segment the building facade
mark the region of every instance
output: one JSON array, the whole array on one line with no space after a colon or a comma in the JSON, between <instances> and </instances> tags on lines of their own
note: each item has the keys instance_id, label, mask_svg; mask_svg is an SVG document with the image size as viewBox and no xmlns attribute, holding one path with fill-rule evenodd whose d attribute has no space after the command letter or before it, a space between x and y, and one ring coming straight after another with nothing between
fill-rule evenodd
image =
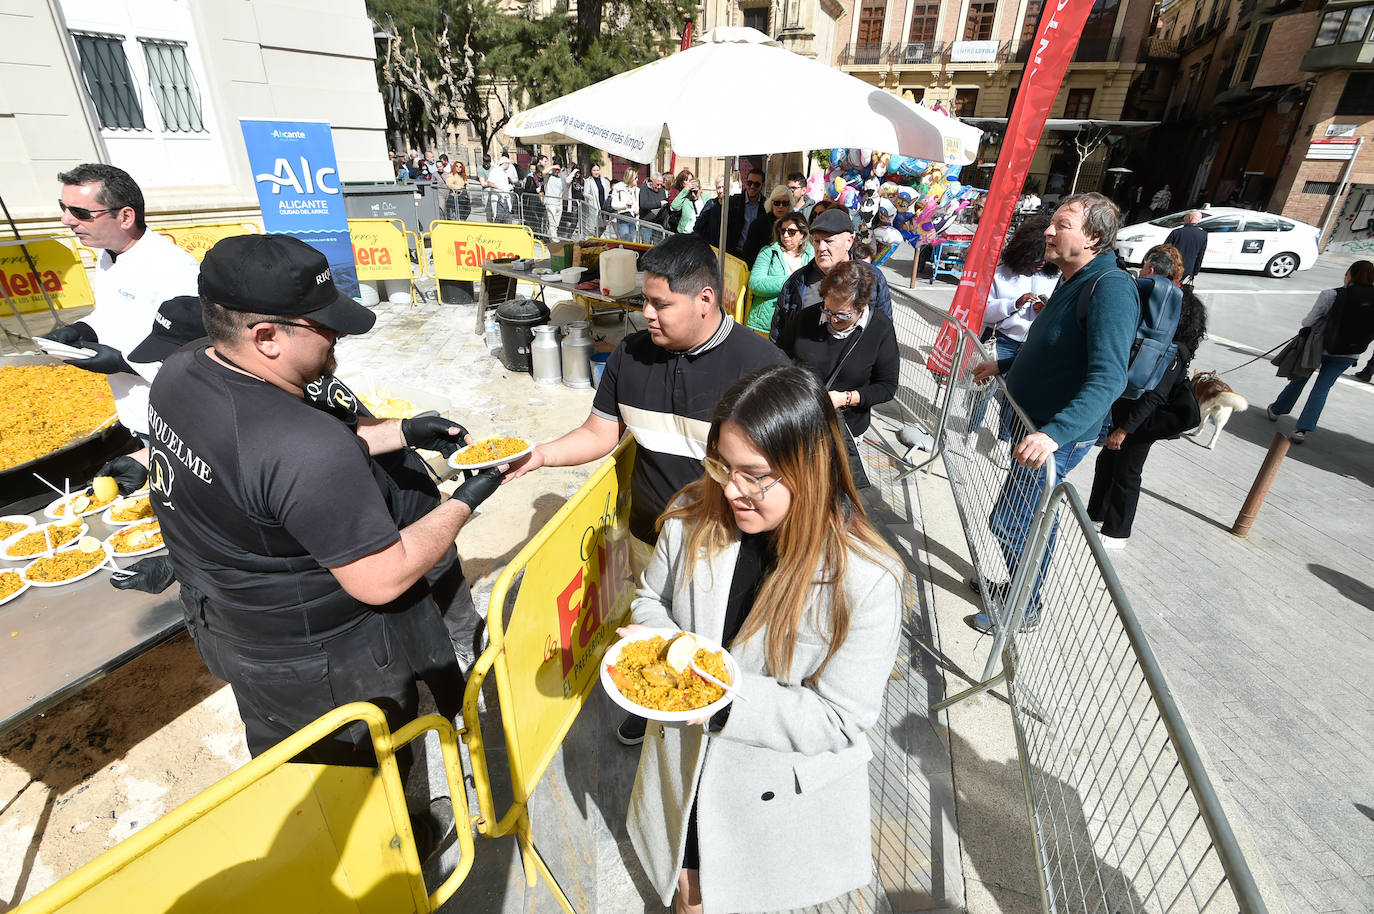
<instances>
[{"instance_id":1,"label":"building facade","mask_svg":"<svg viewBox=\"0 0 1374 914\"><path fill-rule=\"evenodd\" d=\"M7 38L0 55L0 191L25 236L66 232L59 222L57 173L83 162L105 162L129 170L144 190L151 223L257 220L257 197L239 127L240 117L328 121L332 125L340 175L345 182L390 181L394 176L387 161L384 112L372 65L376 51L363 0L235 0L16 0L6 5Z\"/></svg>"}]
</instances>

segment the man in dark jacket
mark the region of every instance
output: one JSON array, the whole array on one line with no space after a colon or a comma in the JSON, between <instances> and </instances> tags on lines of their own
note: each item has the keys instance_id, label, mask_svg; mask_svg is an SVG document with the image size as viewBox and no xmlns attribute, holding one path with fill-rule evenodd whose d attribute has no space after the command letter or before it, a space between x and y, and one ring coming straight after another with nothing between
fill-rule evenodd
<instances>
[{"instance_id":1,"label":"man in dark jacket","mask_svg":"<svg viewBox=\"0 0 1374 914\"><path fill-rule=\"evenodd\" d=\"M664 185L664 175L660 172L653 172L651 178L639 187L639 219L644 222L663 224L663 219L667 214L666 208L668 197L667 190ZM648 242L648 237L641 237L642 242Z\"/></svg>"},{"instance_id":2,"label":"man in dark jacket","mask_svg":"<svg viewBox=\"0 0 1374 914\"><path fill-rule=\"evenodd\" d=\"M731 195L728 202L727 243L727 253L746 261L752 267L752 260L746 256L746 246L753 223L758 219L767 217L765 199L762 193L764 174L755 168L746 176L744 193ZM703 208L693 232L714 245L719 237L721 209L717 208Z\"/></svg>"},{"instance_id":3,"label":"man in dark jacket","mask_svg":"<svg viewBox=\"0 0 1374 914\"><path fill-rule=\"evenodd\" d=\"M1207 233L1198 224L1202 218L1201 211L1193 210L1186 215L1184 224L1171 231L1163 243L1176 247L1182 258L1184 269L1184 283L1191 283L1200 271L1207 244Z\"/></svg>"},{"instance_id":4,"label":"man in dark jacket","mask_svg":"<svg viewBox=\"0 0 1374 914\"><path fill-rule=\"evenodd\" d=\"M851 219L844 209L829 209L818 215L811 227L811 242L815 251L815 259L795 272L785 282L777 300L770 330L770 339L779 344L794 333L792 325L800 310L823 301L819 291L822 280L838 264L848 261L855 236ZM875 310L891 319L892 315L891 293L887 281L878 268L868 264L874 275L873 291L869 303Z\"/></svg>"}]
</instances>

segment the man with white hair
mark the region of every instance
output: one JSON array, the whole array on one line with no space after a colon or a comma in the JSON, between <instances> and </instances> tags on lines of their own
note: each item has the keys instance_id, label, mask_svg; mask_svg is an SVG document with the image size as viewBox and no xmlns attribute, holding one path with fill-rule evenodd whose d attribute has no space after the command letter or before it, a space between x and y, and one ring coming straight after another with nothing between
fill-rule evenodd
<instances>
[{"instance_id":1,"label":"man with white hair","mask_svg":"<svg viewBox=\"0 0 1374 914\"><path fill-rule=\"evenodd\" d=\"M562 173L562 164L555 160L549 167L549 171L545 181L544 189L545 207L547 216L549 240L553 243L559 243L558 230L563 214L563 200L568 192L568 184Z\"/></svg>"},{"instance_id":2,"label":"man with white hair","mask_svg":"<svg viewBox=\"0 0 1374 914\"><path fill-rule=\"evenodd\" d=\"M664 184L664 175L660 172L653 172L649 179L639 187L639 217L641 221L661 224L666 211L667 201L667 191ZM646 228L642 228L640 242L650 243L650 231Z\"/></svg>"},{"instance_id":3,"label":"man with white hair","mask_svg":"<svg viewBox=\"0 0 1374 914\"><path fill-rule=\"evenodd\" d=\"M1173 245L1179 252L1183 260L1184 276L1182 282L1192 283L1201 267L1207 244L1208 233L1199 226L1203 214L1199 210L1191 210L1185 217L1184 223L1170 232L1163 244Z\"/></svg>"},{"instance_id":4,"label":"man with white hair","mask_svg":"<svg viewBox=\"0 0 1374 914\"><path fill-rule=\"evenodd\" d=\"M519 180L518 172L507 155L502 155L496 166L491 169L484 184L488 191L488 197L491 202L487 208L493 213L495 222L511 222L513 192Z\"/></svg>"}]
</instances>

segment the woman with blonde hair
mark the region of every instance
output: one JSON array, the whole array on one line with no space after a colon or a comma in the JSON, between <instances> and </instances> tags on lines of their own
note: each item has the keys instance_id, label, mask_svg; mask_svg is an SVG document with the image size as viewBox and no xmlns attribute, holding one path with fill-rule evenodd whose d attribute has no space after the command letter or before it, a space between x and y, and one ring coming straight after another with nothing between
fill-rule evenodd
<instances>
[{"instance_id":1,"label":"woman with blonde hair","mask_svg":"<svg viewBox=\"0 0 1374 914\"><path fill-rule=\"evenodd\" d=\"M742 259L749 265L754 264L763 249L775 240L773 231L777 220L793 211L792 195L785 185L776 185L764 201L745 238L742 249Z\"/></svg>"},{"instance_id":2,"label":"woman with blonde hair","mask_svg":"<svg viewBox=\"0 0 1374 914\"><path fill-rule=\"evenodd\" d=\"M749 278L749 288L754 296L745 322L749 327L766 334L770 328L776 300L786 280L795 272L810 263L814 256L814 250L809 239L809 228L806 218L798 211L792 211L778 218L773 225L773 243L764 247L753 263Z\"/></svg>"},{"instance_id":3,"label":"woman with blonde hair","mask_svg":"<svg viewBox=\"0 0 1374 914\"><path fill-rule=\"evenodd\" d=\"M634 240L636 234L632 220L636 217L638 210L638 171L632 167L627 167L623 170L621 180L615 183L612 188L610 202L611 208L618 218L614 219L618 238L628 241Z\"/></svg>"},{"instance_id":4,"label":"woman with blonde hair","mask_svg":"<svg viewBox=\"0 0 1374 914\"><path fill-rule=\"evenodd\" d=\"M840 424L828 393L811 372L796 366L768 366L742 378L717 405L708 435L703 477L682 490L663 518L654 558L642 577L625 635L642 634L646 627L690 631L727 646L739 663L738 698L712 717L680 725L649 724L629 808L629 834L657 894L679 912L775 910L813 905L869 883L872 873L868 765L872 753L864 733L877 723L899 639L904 569L864 513L849 471Z\"/></svg>"}]
</instances>

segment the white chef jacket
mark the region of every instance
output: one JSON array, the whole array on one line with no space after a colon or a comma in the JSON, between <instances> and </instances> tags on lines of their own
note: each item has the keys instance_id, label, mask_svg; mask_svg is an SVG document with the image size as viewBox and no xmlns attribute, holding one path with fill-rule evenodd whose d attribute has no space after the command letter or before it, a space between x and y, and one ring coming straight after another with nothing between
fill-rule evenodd
<instances>
[{"instance_id":1,"label":"white chef jacket","mask_svg":"<svg viewBox=\"0 0 1374 914\"><path fill-rule=\"evenodd\" d=\"M198 295L199 264L192 255L161 234L150 229L126 251L113 258L108 250L101 253L92 284L97 307L82 321L95 330L99 342L117 348L138 374L122 373L107 376L114 396L119 421L132 432L146 436L148 432L148 391L161 363L134 363L127 357L150 333L155 315L163 301L182 295Z\"/></svg>"}]
</instances>

